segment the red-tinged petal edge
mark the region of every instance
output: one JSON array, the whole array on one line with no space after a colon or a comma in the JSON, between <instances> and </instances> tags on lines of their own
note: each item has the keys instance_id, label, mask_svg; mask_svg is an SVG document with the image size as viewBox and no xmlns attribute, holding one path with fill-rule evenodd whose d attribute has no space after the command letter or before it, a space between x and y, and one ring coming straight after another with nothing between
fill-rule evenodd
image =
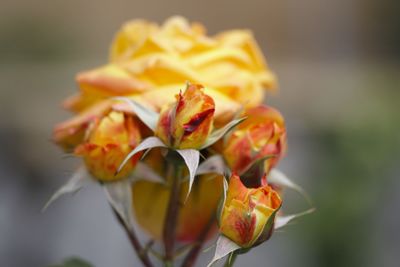
<instances>
[{"instance_id":1,"label":"red-tinged petal edge","mask_svg":"<svg viewBox=\"0 0 400 267\"><path fill-rule=\"evenodd\" d=\"M184 131L184 136L190 135L192 133L200 126L202 122L206 120L208 117L209 116L214 114L215 109L213 108L204 111L193 116L189 122L183 125Z\"/></svg>"}]
</instances>

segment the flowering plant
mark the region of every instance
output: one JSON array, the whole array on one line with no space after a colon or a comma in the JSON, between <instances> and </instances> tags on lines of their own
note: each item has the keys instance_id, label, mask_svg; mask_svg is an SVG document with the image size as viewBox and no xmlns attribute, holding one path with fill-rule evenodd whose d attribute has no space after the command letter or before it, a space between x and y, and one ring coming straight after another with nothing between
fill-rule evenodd
<instances>
[{"instance_id":1,"label":"flowering plant","mask_svg":"<svg viewBox=\"0 0 400 267\"><path fill-rule=\"evenodd\" d=\"M64 106L78 115L59 124L54 128L54 141L66 150L83 159L83 164L65 185L56 192L46 206L63 194L77 191L89 181L95 181L103 187L116 217L124 228L141 262L148 267L154 266L152 255L166 266L176 266L177 259L184 255L181 266L186 267L193 266L205 242L218 235L215 254L209 266L228 255L225 266L232 266L237 255L248 252L254 247L268 240L274 231L302 214L286 215L280 211L283 202L282 191L286 187L305 192L275 168L286 151L286 131L284 119L279 111L262 104L264 91L276 89L276 77L269 68L251 33L245 30L234 30L221 33L213 37L207 36L202 25L195 23L190 24L182 17L172 17L161 26L141 20L127 22L117 34L111 47L110 62L104 66L76 75L80 93L64 101ZM143 245L137 237L133 218L150 237L149 244ZM164 252L153 251L153 242L161 242L164 246Z\"/></svg>"}]
</instances>

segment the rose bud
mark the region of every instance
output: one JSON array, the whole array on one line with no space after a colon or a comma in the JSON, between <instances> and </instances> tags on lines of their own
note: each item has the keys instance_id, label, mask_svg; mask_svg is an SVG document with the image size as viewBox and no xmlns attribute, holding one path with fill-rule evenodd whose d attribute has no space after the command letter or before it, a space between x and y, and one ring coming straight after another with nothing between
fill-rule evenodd
<instances>
[{"instance_id":1,"label":"rose bud","mask_svg":"<svg viewBox=\"0 0 400 267\"><path fill-rule=\"evenodd\" d=\"M276 212L281 207L281 198L265 181L263 186L256 188L248 188L244 186L238 175L232 175L230 179L227 195L220 217L220 232L240 246L244 248L248 248L259 244L269 239L273 230L273 226Z\"/></svg>"},{"instance_id":2,"label":"rose bud","mask_svg":"<svg viewBox=\"0 0 400 267\"><path fill-rule=\"evenodd\" d=\"M75 154L83 157L86 167L93 176L100 181L106 182L120 179L125 177L131 172L139 158L140 154L133 156L120 172L116 173L118 168L124 159L129 153L133 149L139 144L141 138L137 122L134 121L133 117L125 115L123 113L112 111L106 116L99 120L95 120L93 127L91 128L86 142L76 147Z\"/></svg>"},{"instance_id":3,"label":"rose bud","mask_svg":"<svg viewBox=\"0 0 400 267\"><path fill-rule=\"evenodd\" d=\"M176 97L176 103L165 108L161 112L157 127L155 133L167 146L179 149L198 149L203 145L212 129L213 119L215 108L214 100L203 92L203 87L200 85L188 85L184 93L180 93Z\"/></svg>"},{"instance_id":4,"label":"rose bud","mask_svg":"<svg viewBox=\"0 0 400 267\"><path fill-rule=\"evenodd\" d=\"M278 161L284 153L286 149L286 131L283 116L276 110L267 106L258 106L258 107L247 109L242 116L248 117L245 121L238 125L224 144L223 154L225 159L233 172L241 175L252 166L255 162L268 156L273 156L266 159L264 165L266 174Z\"/></svg>"},{"instance_id":5,"label":"rose bud","mask_svg":"<svg viewBox=\"0 0 400 267\"><path fill-rule=\"evenodd\" d=\"M86 132L89 126L94 121L102 117L110 112L111 108L111 103L108 101L104 101L96 104L92 106L86 110L71 118L63 122L58 124L54 127L53 134L53 140L59 145L67 152L73 151L76 147L84 141Z\"/></svg>"}]
</instances>

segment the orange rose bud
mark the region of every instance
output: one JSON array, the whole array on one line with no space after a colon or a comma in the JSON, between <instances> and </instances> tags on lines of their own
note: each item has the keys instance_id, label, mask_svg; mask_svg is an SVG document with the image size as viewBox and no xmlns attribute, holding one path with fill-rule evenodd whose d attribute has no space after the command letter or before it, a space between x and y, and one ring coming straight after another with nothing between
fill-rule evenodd
<instances>
[{"instance_id":1,"label":"orange rose bud","mask_svg":"<svg viewBox=\"0 0 400 267\"><path fill-rule=\"evenodd\" d=\"M224 146L223 154L232 171L241 175L254 163L258 160L270 155L275 156L265 160L265 171L267 172L276 165L278 161L286 149L286 131L283 116L276 110L267 106L258 106L247 110L243 113L247 118L244 122L238 125L236 129L230 136Z\"/></svg>"},{"instance_id":2,"label":"orange rose bud","mask_svg":"<svg viewBox=\"0 0 400 267\"><path fill-rule=\"evenodd\" d=\"M199 85L188 85L184 93L180 93L176 97L176 103L162 110L155 133L166 145L178 149L198 149L204 144L212 129L213 119L215 108L214 100L203 92L203 86Z\"/></svg>"},{"instance_id":3,"label":"orange rose bud","mask_svg":"<svg viewBox=\"0 0 400 267\"><path fill-rule=\"evenodd\" d=\"M273 228L274 217L276 212L280 207L282 201L278 194L269 186L265 182L263 186L256 188L248 188L244 186L239 177L234 174L230 178L226 201L222 210L220 220L220 232L240 246L244 248L248 248L259 244L267 240L271 235Z\"/></svg>"},{"instance_id":4,"label":"orange rose bud","mask_svg":"<svg viewBox=\"0 0 400 267\"><path fill-rule=\"evenodd\" d=\"M134 167L140 156L140 155L134 156L117 175L116 171L124 159L129 153L133 149L139 144L141 138L138 125L131 116L124 115L123 113L113 111L100 120L96 120L91 130L86 142L76 147L75 154L83 157L87 168L92 175L97 179L104 182L119 180L127 176Z\"/></svg>"}]
</instances>

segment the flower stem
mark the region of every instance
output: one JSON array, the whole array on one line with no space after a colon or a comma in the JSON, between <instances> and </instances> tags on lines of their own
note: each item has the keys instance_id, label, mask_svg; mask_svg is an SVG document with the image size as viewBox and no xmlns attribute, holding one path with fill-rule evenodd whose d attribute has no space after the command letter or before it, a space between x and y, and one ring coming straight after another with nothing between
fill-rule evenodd
<instances>
[{"instance_id":1,"label":"flower stem","mask_svg":"<svg viewBox=\"0 0 400 267\"><path fill-rule=\"evenodd\" d=\"M165 249L165 267L173 267L174 250L176 230L177 219L178 219L181 185L182 165L175 165L175 172L172 178L172 182L170 196L165 219L164 223L163 238Z\"/></svg>"},{"instance_id":2,"label":"flower stem","mask_svg":"<svg viewBox=\"0 0 400 267\"><path fill-rule=\"evenodd\" d=\"M182 264L182 267L192 267L196 261L199 254L203 245L206 240L208 235L214 224L215 220L215 216L211 216L211 217L208 223L203 229L201 233L199 235L193 247L189 252L185 258Z\"/></svg>"},{"instance_id":3,"label":"flower stem","mask_svg":"<svg viewBox=\"0 0 400 267\"><path fill-rule=\"evenodd\" d=\"M145 267L153 267L153 265L150 260L146 251L141 245L139 241L133 228L127 226L122 219L116 210L113 208L114 213L118 220L125 230L131 243L131 244L135 251L138 257L141 261Z\"/></svg>"},{"instance_id":4,"label":"flower stem","mask_svg":"<svg viewBox=\"0 0 400 267\"><path fill-rule=\"evenodd\" d=\"M234 264L236 260L237 256L238 255L234 252L230 253L224 265L224 267L232 267Z\"/></svg>"}]
</instances>

